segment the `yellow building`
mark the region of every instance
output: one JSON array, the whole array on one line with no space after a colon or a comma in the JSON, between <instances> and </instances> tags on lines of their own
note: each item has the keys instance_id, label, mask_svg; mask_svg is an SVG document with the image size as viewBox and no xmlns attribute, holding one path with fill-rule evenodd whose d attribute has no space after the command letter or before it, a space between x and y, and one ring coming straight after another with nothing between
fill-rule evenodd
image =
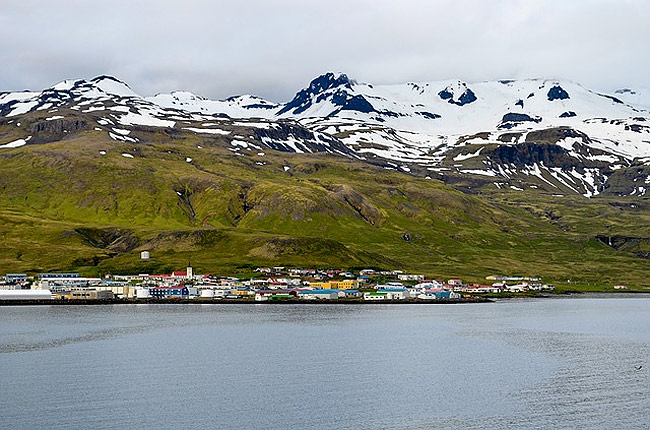
<instances>
[{"instance_id":1,"label":"yellow building","mask_svg":"<svg viewBox=\"0 0 650 430\"><path fill-rule=\"evenodd\" d=\"M250 290L251 289L243 288L238 288L233 291L234 296L235 295L240 296L244 296L255 295L255 292Z\"/></svg>"},{"instance_id":2,"label":"yellow building","mask_svg":"<svg viewBox=\"0 0 650 430\"><path fill-rule=\"evenodd\" d=\"M315 289L334 289L341 290L356 289L358 288L358 284L356 280L343 280L341 281L317 282L310 282L309 286Z\"/></svg>"}]
</instances>

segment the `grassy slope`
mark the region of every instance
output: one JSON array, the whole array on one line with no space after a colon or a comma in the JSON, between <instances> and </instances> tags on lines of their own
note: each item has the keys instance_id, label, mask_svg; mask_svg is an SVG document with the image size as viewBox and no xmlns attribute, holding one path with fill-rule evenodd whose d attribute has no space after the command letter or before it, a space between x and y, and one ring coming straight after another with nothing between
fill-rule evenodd
<instances>
[{"instance_id":1,"label":"grassy slope","mask_svg":"<svg viewBox=\"0 0 650 430\"><path fill-rule=\"evenodd\" d=\"M248 271L252 265L276 265L403 268L435 276L459 276L478 281L486 275L498 273L543 275L546 279L650 285L644 275L649 263L625 252L615 251L592 238L604 229L610 232L637 231L647 215L619 214L613 205L578 199L512 201L513 194L472 197L435 182L325 155L301 155L267 151L264 157L250 151L242 157L226 150L223 142L186 133L171 141L161 131L138 133L144 143L128 144L111 141L104 132L86 132L60 142L1 151L0 158L0 271L29 271L79 269L89 274L130 271L153 272L183 267L189 258L198 271L227 272ZM116 237L131 235L130 246L122 247L92 239L93 234L101 236L104 228L117 229ZM144 264L138 259L140 249L151 249L154 260ZM559 214L561 222L544 214L549 209ZM83 227L89 228L83 236L74 230ZM606 223L594 215L603 210ZM135 155L134 160L122 156L123 151Z\"/></svg>"}]
</instances>

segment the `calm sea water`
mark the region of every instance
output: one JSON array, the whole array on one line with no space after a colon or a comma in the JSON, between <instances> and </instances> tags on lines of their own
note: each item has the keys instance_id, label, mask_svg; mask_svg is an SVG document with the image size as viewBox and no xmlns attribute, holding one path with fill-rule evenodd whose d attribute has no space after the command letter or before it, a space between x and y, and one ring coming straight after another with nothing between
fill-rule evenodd
<instances>
[{"instance_id":1,"label":"calm sea water","mask_svg":"<svg viewBox=\"0 0 650 430\"><path fill-rule=\"evenodd\" d=\"M457 305L142 305L51 307L0 307L0 428L161 428L304 429L555 428L650 428L650 298L568 298L535 300L509 300L491 304Z\"/></svg>"}]
</instances>

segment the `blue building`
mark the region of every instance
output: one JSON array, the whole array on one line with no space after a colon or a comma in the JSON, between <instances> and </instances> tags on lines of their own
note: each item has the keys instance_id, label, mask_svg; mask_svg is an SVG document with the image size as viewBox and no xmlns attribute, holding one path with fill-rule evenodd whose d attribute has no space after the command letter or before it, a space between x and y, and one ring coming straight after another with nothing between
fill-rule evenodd
<instances>
[{"instance_id":1,"label":"blue building","mask_svg":"<svg viewBox=\"0 0 650 430\"><path fill-rule=\"evenodd\" d=\"M301 299L312 300L334 300L338 299L339 291L334 289L317 289L313 290L309 290L299 291L298 295Z\"/></svg>"},{"instance_id":2,"label":"blue building","mask_svg":"<svg viewBox=\"0 0 650 430\"><path fill-rule=\"evenodd\" d=\"M363 293L361 292L357 289L347 289L339 293L339 297L340 296L347 298L358 298L363 297Z\"/></svg>"},{"instance_id":3,"label":"blue building","mask_svg":"<svg viewBox=\"0 0 650 430\"><path fill-rule=\"evenodd\" d=\"M166 299L167 298L189 298L189 291L187 287L183 286L173 286L171 287L155 287L149 288L149 292L152 298Z\"/></svg>"},{"instance_id":4,"label":"blue building","mask_svg":"<svg viewBox=\"0 0 650 430\"><path fill-rule=\"evenodd\" d=\"M5 277L7 283L12 284L14 284L27 281L27 275L25 274L11 274L7 273Z\"/></svg>"}]
</instances>

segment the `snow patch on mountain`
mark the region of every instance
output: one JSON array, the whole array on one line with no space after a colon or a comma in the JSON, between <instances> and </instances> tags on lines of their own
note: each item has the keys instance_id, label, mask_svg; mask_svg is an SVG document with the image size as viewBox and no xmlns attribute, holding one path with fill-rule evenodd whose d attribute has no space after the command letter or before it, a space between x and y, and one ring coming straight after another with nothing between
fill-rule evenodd
<instances>
[{"instance_id":1,"label":"snow patch on mountain","mask_svg":"<svg viewBox=\"0 0 650 430\"><path fill-rule=\"evenodd\" d=\"M125 83L113 77L104 75L95 78L90 81L91 86L105 93L119 96L124 97L140 97L139 95L132 91L130 87Z\"/></svg>"},{"instance_id":2,"label":"snow patch on mountain","mask_svg":"<svg viewBox=\"0 0 650 430\"><path fill-rule=\"evenodd\" d=\"M461 161L465 160L479 156L483 148L479 148L476 152L473 153L461 154L458 155L453 158L454 161Z\"/></svg>"},{"instance_id":3,"label":"snow patch on mountain","mask_svg":"<svg viewBox=\"0 0 650 430\"><path fill-rule=\"evenodd\" d=\"M23 139L18 139L8 143L1 145L0 144L0 148L15 148L20 147L26 145L28 140L30 140L31 136L28 137Z\"/></svg>"},{"instance_id":4,"label":"snow patch on mountain","mask_svg":"<svg viewBox=\"0 0 650 430\"><path fill-rule=\"evenodd\" d=\"M154 116L150 113L138 113L128 112L127 114L119 118L119 123L123 125L139 125L155 127L174 127L176 121L172 121L158 118Z\"/></svg>"},{"instance_id":5,"label":"snow patch on mountain","mask_svg":"<svg viewBox=\"0 0 650 430\"><path fill-rule=\"evenodd\" d=\"M229 131L219 129L207 128L185 127L182 129L191 131L197 133L211 134L220 135L228 135L232 133Z\"/></svg>"}]
</instances>

